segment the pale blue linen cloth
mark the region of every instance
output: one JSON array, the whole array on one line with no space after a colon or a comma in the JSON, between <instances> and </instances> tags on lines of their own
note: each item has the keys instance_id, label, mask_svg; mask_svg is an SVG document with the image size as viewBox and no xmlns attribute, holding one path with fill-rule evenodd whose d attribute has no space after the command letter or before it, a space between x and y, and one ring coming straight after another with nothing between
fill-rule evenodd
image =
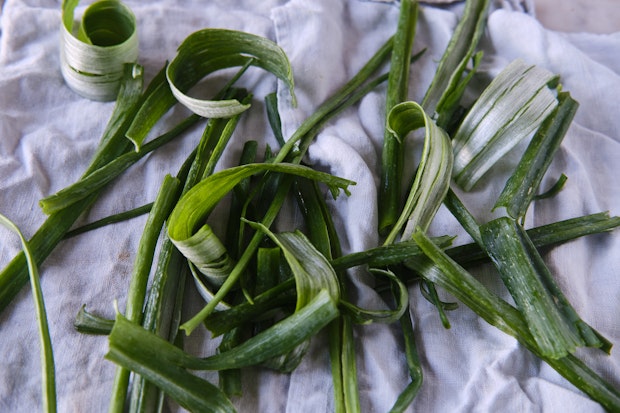
<instances>
[{"instance_id":1,"label":"pale blue linen cloth","mask_svg":"<svg viewBox=\"0 0 620 413\"><path fill-rule=\"evenodd\" d=\"M287 92L271 74L253 69L241 82L255 93L253 108L247 113L218 168L235 165L243 140L258 139L262 151L267 144L276 147L265 120L262 96L276 90L286 138L323 101L352 76L396 29L398 3L349 0L188 1L160 0L150 2L126 1L137 16L140 39L140 59L150 80L188 34L205 27L221 27L251 32L274 40L289 54L295 77L298 108L291 107ZM83 173L114 105L84 100L66 87L60 74L58 54L59 2L50 0L5 0L0 25L0 212L14 220L29 237L45 219L36 202L75 181ZM620 88L620 35L560 34L544 29L532 15L531 1L495 1L481 45L486 57L468 95L473 95L512 59L519 58L560 74L563 85L582 105L543 186L548 186L563 172L570 178L565 189L555 198L535 203L528 215L527 226L608 210L620 215L620 118L615 101ZM411 287L411 307L425 379L411 412L599 412L603 410L505 334L485 323L464 306L449 314L452 329L442 329L436 311ZM112 318L116 299L122 310L134 256L145 218L139 218L63 242L40 267L56 359L59 412L106 412L115 366L103 359L108 340L75 332L71 323L83 303L90 311ZM319 133L307 159L318 168L357 181L350 195L330 202L346 253L378 245L376 198L384 117L384 88L380 87ZM544 254L565 292L583 317L615 343L620 342L620 290L619 271L620 232L575 241ZM234 400L240 412L333 412L333 399L326 338L319 334L299 368L289 376L262 371L245 373L243 398ZM0 412L28 412L40 410L39 348L30 291L26 287L0 316ZM361 405L364 412L387 412L408 382L398 327L385 325L356 326ZM155 153L121 176L79 222L86 222L152 201L165 173L174 173L201 136L201 127ZM463 8L458 4L448 7L421 6L414 51L428 50L412 67L410 99L420 100ZM488 219L494 197L501 191L508 168L505 164L463 199L480 220ZM615 350L610 357L584 350L580 355L615 386L620 386L620 357ZM360 305L382 306L363 270L351 271ZM465 234L443 208L430 229L437 234ZM3 231L0 246L0 267L19 251L18 241ZM199 331L188 340L190 353L205 355L215 344L202 344L206 333ZM481 280L506 297L490 266L474 270ZM300 220L293 208L287 208L275 227L280 230L292 229ZM176 107L156 128L163 132L188 112ZM188 317L203 305L197 294L188 293ZM420 142L412 140L408 148L415 160ZM201 375L215 381L215 373ZM407 162L409 174L416 161ZM171 412L179 409L170 401Z\"/></svg>"}]
</instances>

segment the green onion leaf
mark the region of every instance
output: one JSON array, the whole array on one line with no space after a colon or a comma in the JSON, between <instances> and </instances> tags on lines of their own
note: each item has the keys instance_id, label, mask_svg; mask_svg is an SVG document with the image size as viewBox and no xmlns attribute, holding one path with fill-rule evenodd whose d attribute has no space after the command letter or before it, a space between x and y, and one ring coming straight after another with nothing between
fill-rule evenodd
<instances>
[{"instance_id":1,"label":"green onion leaf","mask_svg":"<svg viewBox=\"0 0 620 413\"><path fill-rule=\"evenodd\" d=\"M250 104L243 104L235 99L216 101L204 100L191 97L186 94L189 88L206 75L220 69L242 65L248 61L253 65L269 71L285 82L289 88L294 102L294 84L290 64L286 55L282 49L270 40L262 37L237 31L221 29L205 29L193 33L185 39L178 49L178 53L168 67L166 73L170 88L176 99L195 113L205 117L228 117L241 113L248 108Z\"/></svg>"},{"instance_id":2,"label":"green onion leaf","mask_svg":"<svg viewBox=\"0 0 620 413\"><path fill-rule=\"evenodd\" d=\"M561 358L551 358L543 355L539 349L519 311L507 303L480 283L476 278L451 259L422 232L416 232L412 237L429 259L417 260L410 262L413 268L430 281L444 288L491 325L514 337L529 350L543 360L591 398L599 403L610 411L620 410L620 392L609 384L581 361L570 354Z\"/></svg>"},{"instance_id":3,"label":"green onion leaf","mask_svg":"<svg viewBox=\"0 0 620 413\"><path fill-rule=\"evenodd\" d=\"M228 412L232 413L236 411L231 402L220 389L209 382L192 374L186 370L172 363L164 362L163 358L166 350L182 351L173 345L127 320L118 313L109 340L109 350L105 357L117 364L138 374L159 387L180 405L190 411L219 413Z\"/></svg>"},{"instance_id":4,"label":"green onion leaf","mask_svg":"<svg viewBox=\"0 0 620 413\"><path fill-rule=\"evenodd\" d=\"M500 273L502 280L510 292L525 320L541 352L547 357L556 358L563 357L570 353L574 352L575 348L584 344L578 335L570 326L556 306L552 296L546 288L538 273L539 268L531 256L535 250L523 229L514 221L506 217L501 217L481 226L482 239L486 250Z\"/></svg>"},{"instance_id":5,"label":"green onion leaf","mask_svg":"<svg viewBox=\"0 0 620 413\"><path fill-rule=\"evenodd\" d=\"M261 231L271 238L273 242L280 247L294 275L297 292L297 300L296 311L301 309L321 291L328 291L333 299L337 302L340 300L340 286L337 275L327 260L312 244L304 234L299 231L275 234L262 224L246 221L253 227Z\"/></svg>"},{"instance_id":6,"label":"green onion leaf","mask_svg":"<svg viewBox=\"0 0 620 413\"><path fill-rule=\"evenodd\" d=\"M40 346L40 357L42 369L42 407L43 411L51 413L57 411L56 400L55 366L52 346L43 296L39 278L39 272L29 244L19 228L8 218L0 213L0 224L8 229L18 235L23 249L26 261L32 289L32 293L39 330Z\"/></svg>"},{"instance_id":7,"label":"green onion leaf","mask_svg":"<svg viewBox=\"0 0 620 413\"><path fill-rule=\"evenodd\" d=\"M104 318L90 313L85 308L84 304L80 309L74 321L74 327L79 333L98 335L108 335L113 327L114 320Z\"/></svg>"},{"instance_id":8,"label":"green onion leaf","mask_svg":"<svg viewBox=\"0 0 620 413\"><path fill-rule=\"evenodd\" d=\"M463 16L459 22L440 61L434 77L422 101L423 108L434 117L436 112L438 113L437 123L445 128L446 123L459 101L481 58L480 54L474 56L479 40L484 30L489 0L470 0L465 2L465 8L463 12ZM462 78L468 62L474 57L474 68L466 78Z\"/></svg>"},{"instance_id":9,"label":"green onion leaf","mask_svg":"<svg viewBox=\"0 0 620 413\"><path fill-rule=\"evenodd\" d=\"M135 17L129 8L119 1L115 0L100 0L95 2L86 9L78 28L74 31L74 12L80 0L64 0L62 6L62 22L60 37L61 71L66 82L73 90L86 98L105 101L115 99L119 90L124 63L136 63L138 56L138 40ZM142 69L136 66L137 71Z\"/></svg>"},{"instance_id":10,"label":"green onion leaf","mask_svg":"<svg viewBox=\"0 0 620 413\"><path fill-rule=\"evenodd\" d=\"M385 276L392 285L396 308L393 310L372 310L364 309L346 301L340 301L343 308L355 323L360 324L368 324L376 322L385 323L391 323L399 320L408 309L409 301L408 290L405 284L391 271L372 268L368 270L375 276Z\"/></svg>"},{"instance_id":11,"label":"green onion leaf","mask_svg":"<svg viewBox=\"0 0 620 413\"><path fill-rule=\"evenodd\" d=\"M385 244L393 243L401 229L405 226L402 236L403 240L410 238L414 230L418 227L425 229L429 226L435 214L439 208L448 190L452 172L453 156L451 142L447 134L432 121L419 104L412 102L404 102L391 109L388 118L388 128L395 137L400 140L404 139L408 133L421 127L425 128L424 148L416 176L401 215L386 239Z\"/></svg>"},{"instance_id":12,"label":"green onion leaf","mask_svg":"<svg viewBox=\"0 0 620 413\"><path fill-rule=\"evenodd\" d=\"M331 298L330 293L325 290L317 294L306 306L241 344L227 351L204 358L199 358L186 353L172 344L128 321L118 313L114 327L109 337L109 352L105 357L117 362L117 354L129 353L132 358L142 354L149 354L152 359L149 364L155 363L165 368L172 366L196 370L222 370L246 367L259 364L266 360L286 353L292 350L298 345L312 337L339 315L338 309L335 301ZM134 365L121 361L124 366L133 369ZM163 391L168 391L167 387L162 387ZM151 380L150 374L144 376Z\"/></svg>"},{"instance_id":13,"label":"green onion leaf","mask_svg":"<svg viewBox=\"0 0 620 413\"><path fill-rule=\"evenodd\" d=\"M396 32L394 36L394 43L391 57L386 98L386 116L395 105L407 100L411 56L416 27L418 5L417 1L407 0L402 0L400 4L399 20ZM401 140L386 129L384 135L382 154L381 180L379 198L379 226L381 232L388 232L396 220L401 203L401 187L404 159L403 145Z\"/></svg>"},{"instance_id":14,"label":"green onion leaf","mask_svg":"<svg viewBox=\"0 0 620 413\"><path fill-rule=\"evenodd\" d=\"M559 105L544 121L531 141L515 171L506 184L493 209L505 206L507 212L512 218L517 219L524 217L528 207L534 198L542 179L553 159L555 153L559 147L573 119L578 107L578 103L572 99L568 92L561 92L558 96Z\"/></svg>"},{"instance_id":15,"label":"green onion leaf","mask_svg":"<svg viewBox=\"0 0 620 413\"><path fill-rule=\"evenodd\" d=\"M459 186L469 191L491 167L522 140L528 137L557 106L557 100L548 85L558 78L547 70L531 65L517 59L511 63L492 81L472 107L453 137L454 157L454 179Z\"/></svg>"},{"instance_id":16,"label":"green onion leaf","mask_svg":"<svg viewBox=\"0 0 620 413\"><path fill-rule=\"evenodd\" d=\"M170 217L168 232L171 239L180 251L202 272L208 269L211 261L204 258L204 254L211 254L213 231L203 222L218 202L240 182L244 179L260 172L268 171L288 173L322 181L329 185L333 194L337 195L339 187L346 191L347 186L354 182L316 171L309 168L297 165L285 164L250 164L223 170L204 179L185 194L178 203Z\"/></svg>"}]
</instances>

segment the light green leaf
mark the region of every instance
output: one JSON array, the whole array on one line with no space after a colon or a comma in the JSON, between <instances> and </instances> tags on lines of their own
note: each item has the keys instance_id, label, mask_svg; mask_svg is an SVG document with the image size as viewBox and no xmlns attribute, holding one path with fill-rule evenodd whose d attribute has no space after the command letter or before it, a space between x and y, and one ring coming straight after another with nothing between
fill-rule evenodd
<instances>
[{"instance_id":1,"label":"light green leaf","mask_svg":"<svg viewBox=\"0 0 620 413\"><path fill-rule=\"evenodd\" d=\"M524 217L528 207L534 198L541 182L574 117L578 107L578 103L570 97L569 92L563 92L558 95L559 104L552 114L546 119L532 139L513 174L507 182L493 209L505 206L507 212L512 218L517 219Z\"/></svg>"},{"instance_id":2,"label":"light green leaf","mask_svg":"<svg viewBox=\"0 0 620 413\"><path fill-rule=\"evenodd\" d=\"M114 100L118 94L124 63L136 63L138 56L138 39L135 17L129 8L119 1L113 0L99 0L87 8L78 27L74 27L74 12L80 0L64 0L62 7L62 22L60 36L61 71L66 82L74 91L87 98L97 100ZM136 70L141 70L140 66L135 66Z\"/></svg>"},{"instance_id":3,"label":"light green leaf","mask_svg":"<svg viewBox=\"0 0 620 413\"><path fill-rule=\"evenodd\" d=\"M321 291L326 290L337 303L340 298L340 287L336 273L325 256L318 251L304 234L299 231L275 234L262 224L246 221L253 227L262 231L274 241L281 249L295 277L297 293L297 300L296 311L304 307Z\"/></svg>"},{"instance_id":4,"label":"light green leaf","mask_svg":"<svg viewBox=\"0 0 620 413\"><path fill-rule=\"evenodd\" d=\"M28 242L18 227L8 218L0 213L0 224L8 229L18 235L23 249L27 264L35 307L37 320L39 329L40 345L40 356L42 368L42 410L49 413L57 411L56 398L55 369L53 351L43 296L39 278L39 271Z\"/></svg>"},{"instance_id":5,"label":"light green leaf","mask_svg":"<svg viewBox=\"0 0 620 413\"><path fill-rule=\"evenodd\" d=\"M347 186L354 182L323 173L302 166L289 164L250 164L223 170L204 179L185 194L180 200L170 216L168 232L170 238L177 248L200 270L206 265L210 265L210 259L205 259L205 254L211 254L213 231L204 222L217 203L240 182L244 179L258 173L267 171L287 173L306 177L324 182L331 188L333 194L337 195L340 187L346 191Z\"/></svg>"},{"instance_id":6,"label":"light green leaf","mask_svg":"<svg viewBox=\"0 0 620 413\"><path fill-rule=\"evenodd\" d=\"M466 190L470 190L491 167L522 140L530 136L557 105L557 99L548 85L558 78L554 74L542 68L528 64L518 59L510 64L490 83L470 110L453 138L454 158L454 168L453 175L457 184Z\"/></svg>"},{"instance_id":7,"label":"light green leaf","mask_svg":"<svg viewBox=\"0 0 620 413\"><path fill-rule=\"evenodd\" d=\"M168 66L166 73L170 88L176 99L197 114L206 117L229 117L245 111L250 105L241 103L235 99L223 100L207 100L195 98L187 95L188 90L198 81L209 74L220 69L237 66L242 66L248 62L252 65L262 68L274 74L286 83L295 103L294 82L289 61L283 50L273 42L265 38L244 32L222 29L205 29L193 33L185 39L178 49L178 53Z\"/></svg>"},{"instance_id":8,"label":"light green leaf","mask_svg":"<svg viewBox=\"0 0 620 413\"><path fill-rule=\"evenodd\" d=\"M506 217L501 217L481 226L481 233L485 248L499 272L502 280L510 292L542 354L552 358L559 358L574 352L575 348L585 344L573 326L570 325L556 306L553 298L547 289L538 273L539 269L536 262L530 255L535 249L529 240L524 230L514 221Z\"/></svg>"},{"instance_id":9,"label":"light green leaf","mask_svg":"<svg viewBox=\"0 0 620 413\"><path fill-rule=\"evenodd\" d=\"M155 364L161 369L169 371L181 369L202 370L222 370L246 367L259 364L266 360L288 353L300 344L312 337L339 315L336 303L327 291L321 291L306 306L241 344L224 352L204 358L198 358L187 353L163 339L118 315L113 329L109 337L110 348L106 358L120 363L125 367L140 372L138 363L131 362L131 359L140 359L141 363L147 362L142 355L147 353L153 361L148 362L149 366ZM164 391L169 392L169 386L178 386L184 382L176 383L172 382L161 387ZM118 354L125 354L124 360L119 360ZM151 380L150 372L146 377Z\"/></svg>"},{"instance_id":10,"label":"light green leaf","mask_svg":"<svg viewBox=\"0 0 620 413\"><path fill-rule=\"evenodd\" d=\"M388 129L399 139L404 139L408 133L421 127L425 128L424 148L416 176L401 215L386 240L385 244L393 243L401 229L405 226L402 236L402 240L409 239L417 227L427 229L441 204L448 190L452 172L453 156L450 139L447 134L432 121L419 104L412 102L404 102L391 109L388 118Z\"/></svg>"}]
</instances>

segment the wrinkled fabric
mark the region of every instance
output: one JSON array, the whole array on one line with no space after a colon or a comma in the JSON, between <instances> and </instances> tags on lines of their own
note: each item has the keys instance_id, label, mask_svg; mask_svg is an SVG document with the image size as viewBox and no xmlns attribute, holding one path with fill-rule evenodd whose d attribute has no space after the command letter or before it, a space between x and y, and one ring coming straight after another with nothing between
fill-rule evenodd
<instances>
[{"instance_id":1,"label":"wrinkled fabric","mask_svg":"<svg viewBox=\"0 0 620 413\"><path fill-rule=\"evenodd\" d=\"M210 26L247 31L274 40L285 50L292 64L298 106L293 108L287 89L269 73L252 68L240 82L254 94L253 106L243 117L217 169L235 166L245 139L258 139L259 153L278 144L269 131L262 99L266 94L277 91L284 135L289 138L302 121L352 76L396 30L398 2L339 0L242 0L194 1L157 0L148 2L126 1L137 17L140 42L140 59L148 82L170 58L182 40L193 31ZM5 0L0 21L0 212L15 222L30 237L45 219L37 201L76 181L85 170L115 104L89 101L70 91L60 75L58 50L61 5L53 0ZM562 88L580 102L579 113L541 186L548 189L562 172L569 178L565 189L556 197L534 203L525 221L528 227L605 210L620 215L620 193L616 179L620 172L620 120L615 102L620 85L620 35L562 34L544 29L532 16L532 1L494 1L481 46L486 55L465 97L471 99L509 62L517 57L561 75ZM411 310L424 376L423 385L409 412L603 412L602 408L508 336L483 321L463 305L448 314L453 328L444 330L433 307L421 297L417 285L410 288ZM107 350L106 337L78 334L71 324L84 303L89 311L112 318L115 299L122 311L135 255L146 217L140 217L62 242L40 268L56 361L58 404L60 412L106 412L114 374L114 365L103 358ZM385 88L382 84L324 128L309 149L306 161L316 168L356 181L350 196L328 201L346 254L378 246L376 202L383 134ZM583 318L614 343L619 343L620 283L617 276L620 232L583 238L544 252L545 258L563 290ZM288 376L260 369L243 371L244 397L232 399L240 412L331 412L334 408L326 334L318 334L300 367ZM30 288L26 286L0 315L0 412L38 412L41 403L39 345ZM387 412L409 380L398 326L377 324L355 327L361 407L363 412ZM85 223L153 201L165 173L174 174L201 137L202 123L183 136L155 152L120 176L77 223ZM437 7L425 4L420 9L414 51L428 50L411 68L409 99L420 101L462 11L462 4ZM458 193L479 220L487 220L492 206L517 158L513 153L470 193ZM615 350L610 357L589 349L578 354L615 387L620 387L620 357ZM362 268L350 271L354 297L360 305L377 308L385 304L372 287L373 280ZM463 243L468 237L443 207L430 228L433 235L456 234ZM201 329L187 339L186 350L199 356L213 351L217 343ZM3 268L21 248L16 238L1 229L0 264ZM491 266L484 265L471 270L483 283L509 299ZM167 130L189 113L177 106L157 125L150 138ZM300 215L289 205L274 227L278 230L291 230L300 224ZM413 138L407 142L406 174L412 175L421 143ZM202 307L201 298L190 288L187 294L186 319ZM222 231L222 211L215 211L213 229ZM226 75L213 74L213 84L223 84ZM167 410L180 411L174 402L168 401ZM216 382L215 373L199 374ZM445 302L454 299L440 290Z\"/></svg>"}]
</instances>

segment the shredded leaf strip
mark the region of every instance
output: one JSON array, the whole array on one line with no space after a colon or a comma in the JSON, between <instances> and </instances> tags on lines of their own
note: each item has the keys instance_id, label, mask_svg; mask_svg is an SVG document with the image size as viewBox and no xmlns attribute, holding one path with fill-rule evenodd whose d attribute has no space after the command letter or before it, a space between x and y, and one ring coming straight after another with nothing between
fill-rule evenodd
<instances>
[{"instance_id":1,"label":"shredded leaf strip","mask_svg":"<svg viewBox=\"0 0 620 413\"><path fill-rule=\"evenodd\" d=\"M453 175L457 184L465 190L470 190L487 171L503 156L537 129L542 122L553 110L557 105L557 100L548 85L556 79L555 75L539 67L527 64L518 59L510 63L489 85L474 104L453 137L454 157L454 168Z\"/></svg>"}]
</instances>

